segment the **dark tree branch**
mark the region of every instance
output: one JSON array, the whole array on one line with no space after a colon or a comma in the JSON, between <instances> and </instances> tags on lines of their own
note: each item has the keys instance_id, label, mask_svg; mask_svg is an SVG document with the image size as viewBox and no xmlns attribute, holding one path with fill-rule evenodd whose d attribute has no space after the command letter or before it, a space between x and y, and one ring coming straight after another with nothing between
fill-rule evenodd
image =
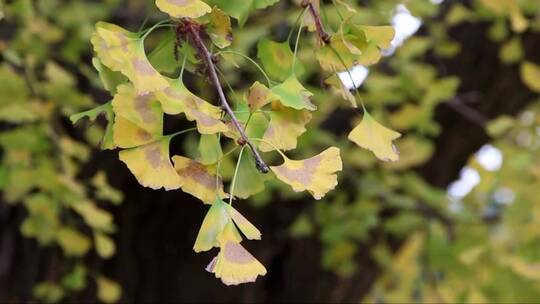
<instances>
[{"instance_id":1,"label":"dark tree branch","mask_svg":"<svg viewBox=\"0 0 540 304\"><path fill-rule=\"evenodd\" d=\"M188 19L185 19L180 25L183 31L189 39L185 39L189 42L191 42L198 52L199 56L206 64L208 75L216 90L220 99L222 109L229 115L234 126L240 134L240 138L237 143L243 146L247 144L251 151L255 159L257 169L262 173L268 173L270 169L261 157L256 148L246 135L242 127L237 119L226 98L219 79L214 62L213 56L207 48L201 36L201 32L203 31L202 27Z\"/></svg>"}]
</instances>

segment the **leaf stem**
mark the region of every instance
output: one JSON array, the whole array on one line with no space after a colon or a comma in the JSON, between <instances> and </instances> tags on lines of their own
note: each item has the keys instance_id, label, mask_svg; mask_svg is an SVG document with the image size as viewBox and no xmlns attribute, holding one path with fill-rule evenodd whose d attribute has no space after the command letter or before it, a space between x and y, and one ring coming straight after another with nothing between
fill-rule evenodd
<instances>
[{"instance_id":1,"label":"leaf stem","mask_svg":"<svg viewBox=\"0 0 540 304\"><path fill-rule=\"evenodd\" d=\"M292 66L292 73L296 72L295 71L295 64L296 66L298 48L303 26L303 21L301 21L298 29L298 33L296 38L294 50ZM306 10L305 8L301 15L302 16L304 16Z\"/></svg>"},{"instance_id":2,"label":"leaf stem","mask_svg":"<svg viewBox=\"0 0 540 304\"><path fill-rule=\"evenodd\" d=\"M257 169L262 173L268 173L270 169L264 161L255 147L249 139L243 130L227 100L224 93L215 67L213 55L208 50L201 36L201 32L202 28L197 24L188 19L184 19L181 25L190 37L191 43L193 43L198 52L201 59L205 61L207 68L208 75L216 90L220 99L222 108L230 117L232 123L239 133L241 138L238 142L241 145L248 145L255 159Z\"/></svg>"},{"instance_id":3,"label":"leaf stem","mask_svg":"<svg viewBox=\"0 0 540 304\"><path fill-rule=\"evenodd\" d=\"M269 87L271 86L272 81L264 70L256 61L251 58L250 57L238 52L230 50L225 50L227 51L221 51L216 53L215 55L217 56L219 55L228 53L243 57L245 59L249 61L256 66L266 79L267 82Z\"/></svg>"},{"instance_id":4,"label":"leaf stem","mask_svg":"<svg viewBox=\"0 0 540 304\"><path fill-rule=\"evenodd\" d=\"M270 141L262 139L263 138L252 138L250 139L256 141L260 142L265 143L273 147L284 159L288 159L284 153L272 143Z\"/></svg>"},{"instance_id":5,"label":"leaf stem","mask_svg":"<svg viewBox=\"0 0 540 304\"><path fill-rule=\"evenodd\" d=\"M229 205L232 205L232 203L234 196L234 192L236 184L237 177L241 161L245 147L246 146L243 146L239 154L239 158L238 158L235 170L231 184L229 192L230 192L229 203Z\"/></svg>"}]
</instances>

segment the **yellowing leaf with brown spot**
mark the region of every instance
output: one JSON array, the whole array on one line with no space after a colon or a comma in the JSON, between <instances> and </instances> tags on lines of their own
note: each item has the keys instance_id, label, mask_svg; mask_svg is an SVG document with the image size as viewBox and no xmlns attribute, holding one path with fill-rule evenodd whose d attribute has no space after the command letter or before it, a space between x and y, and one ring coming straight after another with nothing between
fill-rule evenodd
<instances>
[{"instance_id":1,"label":"yellowing leaf with brown spot","mask_svg":"<svg viewBox=\"0 0 540 304\"><path fill-rule=\"evenodd\" d=\"M247 103L250 111L255 111L260 109L266 105L271 101L271 91L264 85L257 81L250 88L249 93L247 99Z\"/></svg>"},{"instance_id":2,"label":"yellowing leaf with brown spot","mask_svg":"<svg viewBox=\"0 0 540 304\"><path fill-rule=\"evenodd\" d=\"M209 272L214 273L216 278L220 278L223 283L227 285L238 285L243 283L254 282L259 275L263 277L266 273L265 267L239 243L235 236L237 230L231 222L229 222L222 233L219 238L220 250L219 254L215 257L205 269Z\"/></svg>"},{"instance_id":3,"label":"yellowing leaf with brown spot","mask_svg":"<svg viewBox=\"0 0 540 304\"><path fill-rule=\"evenodd\" d=\"M220 132L226 132L228 129L227 125L220 120L221 116L221 110L220 108L209 103L190 92L185 86L181 80L171 80L169 82L170 86L161 92L157 93L157 97L160 102L165 113L173 115L184 112L188 121L196 121L198 131L202 134L212 134Z\"/></svg>"},{"instance_id":4,"label":"yellowing leaf with brown spot","mask_svg":"<svg viewBox=\"0 0 540 304\"><path fill-rule=\"evenodd\" d=\"M313 195L316 200L321 199L326 193L335 188L337 184L337 177L336 172L342 170L342 163L339 149L335 147L331 147L317 155L308 159L298 161L285 158L283 164L279 166L272 166L271 169L276 174L277 178L291 186L295 192L300 192L306 190Z\"/></svg>"},{"instance_id":5,"label":"yellowing leaf with brown spot","mask_svg":"<svg viewBox=\"0 0 540 304\"><path fill-rule=\"evenodd\" d=\"M156 0L156 6L163 12L168 14L174 18L197 18L203 16L211 11L211 7L203 1L199 0Z\"/></svg>"},{"instance_id":6,"label":"yellowing leaf with brown spot","mask_svg":"<svg viewBox=\"0 0 540 304\"><path fill-rule=\"evenodd\" d=\"M119 85L117 93L114 97L112 104L115 115L115 120L113 130L114 143L121 148L131 148L149 143L162 136L163 126L163 112L160 105L153 93L143 94L139 96L131 84Z\"/></svg>"},{"instance_id":7,"label":"yellowing leaf with brown spot","mask_svg":"<svg viewBox=\"0 0 540 304\"><path fill-rule=\"evenodd\" d=\"M166 137L158 141L142 146L121 151L119 154L120 160L125 163L141 185L154 189L164 188L166 190L171 190L180 188L181 184L180 178L171 163L169 156L169 149L170 137Z\"/></svg>"},{"instance_id":8,"label":"yellowing leaf with brown spot","mask_svg":"<svg viewBox=\"0 0 540 304\"><path fill-rule=\"evenodd\" d=\"M226 195L223 190L223 184L221 179L216 179L215 170L212 166L206 166L198 162L191 159L179 156L173 156L172 160L174 164L174 167L180 177L181 187L184 192L191 194L206 203L210 204L216 200L216 197L224 198Z\"/></svg>"},{"instance_id":9,"label":"yellowing leaf with brown spot","mask_svg":"<svg viewBox=\"0 0 540 304\"><path fill-rule=\"evenodd\" d=\"M272 110L269 115L270 117L270 122L264 134L263 139L269 142L279 149L284 150L291 150L296 148L297 144L297 138L306 131L305 125L312 119L312 114L306 110L296 110L282 106L279 102L274 102L272 106ZM272 145L261 142L259 146L260 150L264 152L272 151L275 149Z\"/></svg>"},{"instance_id":10,"label":"yellowing leaf with brown spot","mask_svg":"<svg viewBox=\"0 0 540 304\"><path fill-rule=\"evenodd\" d=\"M143 94L160 90L165 89L168 84L164 77L151 65L146 56L143 39L139 35L112 24L103 22L98 22L91 39L95 52L104 65L114 71L120 72L126 76L133 84L139 94Z\"/></svg>"},{"instance_id":11,"label":"yellowing leaf with brown spot","mask_svg":"<svg viewBox=\"0 0 540 304\"><path fill-rule=\"evenodd\" d=\"M361 147L372 151L376 157L384 161L395 161L399 159L398 153L392 141L400 137L401 134L387 128L380 124L374 119L371 116L368 112L365 112L362 122L352 130L348 137L349 139Z\"/></svg>"}]
</instances>

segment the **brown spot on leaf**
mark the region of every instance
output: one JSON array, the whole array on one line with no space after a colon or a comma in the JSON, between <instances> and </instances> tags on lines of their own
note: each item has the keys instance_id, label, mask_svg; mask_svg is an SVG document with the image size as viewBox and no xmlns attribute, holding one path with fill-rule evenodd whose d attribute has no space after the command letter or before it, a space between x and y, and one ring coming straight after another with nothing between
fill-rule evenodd
<instances>
[{"instance_id":1,"label":"brown spot on leaf","mask_svg":"<svg viewBox=\"0 0 540 304\"><path fill-rule=\"evenodd\" d=\"M147 123L152 123L156 121L157 120L152 111L150 106L150 102L154 99L152 94L146 94L144 95L139 95L135 97L134 101L134 105L135 109L139 114L144 122Z\"/></svg>"},{"instance_id":2,"label":"brown spot on leaf","mask_svg":"<svg viewBox=\"0 0 540 304\"><path fill-rule=\"evenodd\" d=\"M306 187L310 186L314 174L322 159L322 155L318 155L304 161L303 162L304 167L297 169L291 169L286 166L286 163L280 166L274 167L272 168L279 173L287 179L291 181L299 182L301 184Z\"/></svg>"},{"instance_id":3,"label":"brown spot on leaf","mask_svg":"<svg viewBox=\"0 0 540 304\"><path fill-rule=\"evenodd\" d=\"M156 72L154 68L152 67L148 61L139 58L135 58L131 61L134 67L137 74L144 76L152 76L157 73Z\"/></svg>"},{"instance_id":4,"label":"brown spot on leaf","mask_svg":"<svg viewBox=\"0 0 540 304\"><path fill-rule=\"evenodd\" d=\"M224 257L229 261L238 264L247 264L253 262L255 259L246 249L239 244L238 243L230 242L230 241L225 244L224 251Z\"/></svg>"},{"instance_id":5,"label":"brown spot on leaf","mask_svg":"<svg viewBox=\"0 0 540 304\"><path fill-rule=\"evenodd\" d=\"M145 147L144 151L146 158L149 162L153 168L157 169L157 168L161 167L162 161L162 154L160 149L158 145L153 144L146 147Z\"/></svg>"}]
</instances>

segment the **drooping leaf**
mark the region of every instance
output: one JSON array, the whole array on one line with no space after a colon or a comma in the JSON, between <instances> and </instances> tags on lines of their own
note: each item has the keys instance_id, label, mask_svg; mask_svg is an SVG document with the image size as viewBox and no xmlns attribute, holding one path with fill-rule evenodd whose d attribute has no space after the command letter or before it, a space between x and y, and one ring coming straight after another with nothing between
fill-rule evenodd
<instances>
[{"instance_id":1,"label":"drooping leaf","mask_svg":"<svg viewBox=\"0 0 540 304\"><path fill-rule=\"evenodd\" d=\"M321 199L326 193L335 188L337 184L337 177L336 172L342 170L342 163L339 149L335 147L331 147L313 157L303 160L292 160L285 157L283 165L277 166L271 166L271 170L276 174L277 178L291 186L295 192L300 192L306 190L313 195L316 200Z\"/></svg>"},{"instance_id":2,"label":"drooping leaf","mask_svg":"<svg viewBox=\"0 0 540 304\"><path fill-rule=\"evenodd\" d=\"M119 156L121 161L125 163L141 185L154 189L164 188L166 190L171 190L180 188L181 184L180 178L171 163L169 156L169 149L170 137L165 137L162 139L142 146L120 151Z\"/></svg>"},{"instance_id":3,"label":"drooping leaf","mask_svg":"<svg viewBox=\"0 0 540 304\"><path fill-rule=\"evenodd\" d=\"M165 113L174 115L184 112L188 121L196 121L198 131L202 134L211 134L228 131L228 127L220 120L221 116L221 110L220 108L209 103L190 92L185 86L181 80L169 80L170 86L163 91L158 93L157 96Z\"/></svg>"},{"instance_id":4,"label":"drooping leaf","mask_svg":"<svg viewBox=\"0 0 540 304\"><path fill-rule=\"evenodd\" d=\"M125 75L133 84L138 94L144 94L165 89L168 84L164 77L157 72L147 59L145 52L143 39L137 34L126 30L113 24L102 22L98 22L94 33L91 40L95 51L102 63L113 71L118 71Z\"/></svg>"},{"instance_id":5,"label":"drooping leaf","mask_svg":"<svg viewBox=\"0 0 540 304\"><path fill-rule=\"evenodd\" d=\"M349 139L361 147L372 151L376 157L384 161L396 161L399 157L398 153L392 141L400 137L401 134L385 127L372 118L370 114L366 111L361 123L352 130L348 137Z\"/></svg>"},{"instance_id":6,"label":"drooping leaf","mask_svg":"<svg viewBox=\"0 0 540 304\"><path fill-rule=\"evenodd\" d=\"M225 227L223 233L219 236L220 252L210 263L205 269L209 272L214 273L216 278L220 278L223 283L227 285L238 285L243 283L254 282L259 275L263 277L266 273L265 267L239 243L235 236L237 232L232 222L229 222Z\"/></svg>"},{"instance_id":7,"label":"drooping leaf","mask_svg":"<svg viewBox=\"0 0 540 304\"><path fill-rule=\"evenodd\" d=\"M246 237L247 239L252 240L261 240L261 232L250 222L240 213L230 205L226 204L225 203L225 207L229 215L233 221L240 230Z\"/></svg>"},{"instance_id":8,"label":"drooping leaf","mask_svg":"<svg viewBox=\"0 0 540 304\"><path fill-rule=\"evenodd\" d=\"M263 139L274 145L274 146L262 142L259 146L260 150L264 152L272 151L276 148L283 150L291 150L296 148L297 144L297 138L306 131L305 125L312 119L312 114L306 110L296 110L282 106L279 102L274 102L272 105L272 110L269 115L270 117L270 122L264 134Z\"/></svg>"},{"instance_id":9,"label":"drooping leaf","mask_svg":"<svg viewBox=\"0 0 540 304\"><path fill-rule=\"evenodd\" d=\"M310 100L313 94L306 89L298 80L294 74L292 74L282 83L272 88L271 90L273 97L277 99L285 106L293 108L299 110L305 109L313 111L317 108Z\"/></svg>"},{"instance_id":10,"label":"drooping leaf","mask_svg":"<svg viewBox=\"0 0 540 304\"><path fill-rule=\"evenodd\" d=\"M224 231L225 227L230 221L230 216L226 208L226 204L220 199L216 198L207 213L199 230L193 249L196 252L208 251L214 247L219 247L218 238L220 234ZM238 233L234 234L234 239L239 242L241 241L241 237Z\"/></svg>"},{"instance_id":11,"label":"drooping leaf","mask_svg":"<svg viewBox=\"0 0 540 304\"><path fill-rule=\"evenodd\" d=\"M258 53L257 51L257 56L260 60L264 69L269 76L270 77L279 81L285 81L291 74L294 55L291 49L288 41L282 42L281 43L272 41L267 39L261 39L257 45ZM305 71L301 64L297 61L295 65L295 69L294 73L299 76Z\"/></svg>"},{"instance_id":12,"label":"drooping leaf","mask_svg":"<svg viewBox=\"0 0 540 304\"><path fill-rule=\"evenodd\" d=\"M139 95L131 84L119 85L117 94L114 97L112 104L115 115L114 132L114 141L116 145L122 148L131 148L149 143L162 136L163 128L163 112L158 101L153 93Z\"/></svg>"},{"instance_id":13,"label":"drooping leaf","mask_svg":"<svg viewBox=\"0 0 540 304\"><path fill-rule=\"evenodd\" d=\"M211 7L203 1L199 0L156 0L156 6L163 12L169 14L173 18L181 19L182 18L197 18L211 12Z\"/></svg>"},{"instance_id":14,"label":"drooping leaf","mask_svg":"<svg viewBox=\"0 0 540 304\"><path fill-rule=\"evenodd\" d=\"M224 198L226 195L223 190L223 184L221 178L218 179L215 174L215 168L209 167L191 159L175 155L172 159L174 164L174 167L180 178L181 187L184 192L191 194L205 203L210 204L215 201L217 197Z\"/></svg>"},{"instance_id":15,"label":"drooping leaf","mask_svg":"<svg viewBox=\"0 0 540 304\"><path fill-rule=\"evenodd\" d=\"M344 84L341 80L338 74L333 74L333 75L325 80L325 83L329 85L336 90L340 94L343 99L349 101L354 108L358 107L357 106L356 100L354 96L349 89Z\"/></svg>"},{"instance_id":16,"label":"drooping leaf","mask_svg":"<svg viewBox=\"0 0 540 304\"><path fill-rule=\"evenodd\" d=\"M242 157L239 164L239 168L234 195L239 198L246 199L253 195L261 192L265 189L265 185L266 175L260 173L256 168L253 158L250 153L243 153Z\"/></svg>"}]
</instances>

